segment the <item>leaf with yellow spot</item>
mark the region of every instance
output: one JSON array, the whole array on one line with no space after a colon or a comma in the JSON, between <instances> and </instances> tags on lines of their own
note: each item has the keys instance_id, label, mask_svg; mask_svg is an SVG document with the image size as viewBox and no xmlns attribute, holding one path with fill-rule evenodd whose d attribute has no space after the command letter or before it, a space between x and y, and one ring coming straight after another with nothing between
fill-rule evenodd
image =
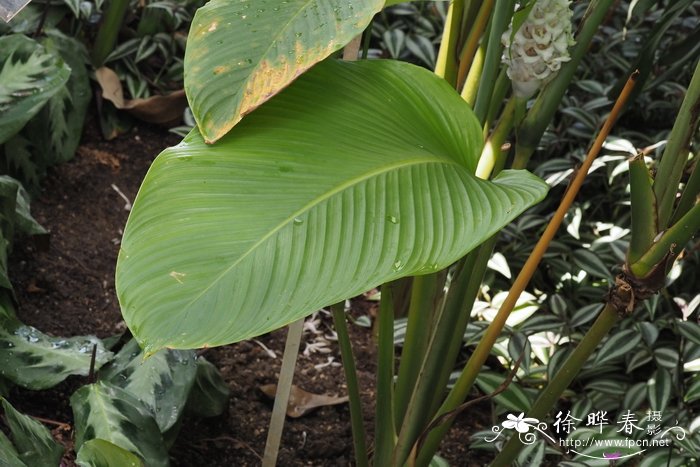
<instances>
[{"instance_id":1,"label":"leaf with yellow spot","mask_svg":"<svg viewBox=\"0 0 700 467\"><path fill-rule=\"evenodd\" d=\"M380 0L243 0L234 2L227 0L212 0L197 11L192 24L185 56L185 88L196 122L207 144L214 142L223 136L246 115L285 87L306 70L342 47L366 28L374 14L381 10L384 2Z\"/></svg>"}]
</instances>

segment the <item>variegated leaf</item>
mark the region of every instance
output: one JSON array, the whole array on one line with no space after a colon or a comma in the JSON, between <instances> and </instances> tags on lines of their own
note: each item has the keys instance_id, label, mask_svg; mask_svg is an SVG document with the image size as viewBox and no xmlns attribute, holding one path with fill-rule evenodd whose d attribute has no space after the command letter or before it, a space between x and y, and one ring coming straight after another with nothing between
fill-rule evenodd
<instances>
[{"instance_id":1,"label":"variegated leaf","mask_svg":"<svg viewBox=\"0 0 700 467\"><path fill-rule=\"evenodd\" d=\"M161 432L165 432L177 422L183 411L197 373L197 366L194 351L184 351L164 349L144 360L144 356L136 341L132 339L120 351L115 357L112 363L101 372L100 378L122 388L138 399L148 408L158 424Z\"/></svg>"},{"instance_id":2,"label":"variegated leaf","mask_svg":"<svg viewBox=\"0 0 700 467\"><path fill-rule=\"evenodd\" d=\"M148 467L167 467L169 463L168 455L157 423L147 408L127 391L106 382L99 382L81 388L73 394L70 400L74 415L75 429L75 448L79 451L85 442L91 439L103 439L139 456Z\"/></svg>"}]
</instances>

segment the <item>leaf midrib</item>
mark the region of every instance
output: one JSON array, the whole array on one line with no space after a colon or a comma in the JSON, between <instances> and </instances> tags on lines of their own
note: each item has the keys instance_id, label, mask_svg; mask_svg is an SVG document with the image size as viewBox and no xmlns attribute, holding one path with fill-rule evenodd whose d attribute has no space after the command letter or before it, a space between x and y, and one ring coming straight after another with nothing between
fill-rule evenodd
<instances>
[{"instance_id":1,"label":"leaf midrib","mask_svg":"<svg viewBox=\"0 0 700 467\"><path fill-rule=\"evenodd\" d=\"M261 245L300 215L310 210L324 201L342 192L351 187L378 176L399 169L424 164L453 165L462 170L466 170L457 162L440 156L434 155L432 159L414 159L408 162L401 162L387 166L383 166L378 170L373 170L354 178L349 179L345 182L317 197L289 216L282 221L256 242L228 267L221 272L210 284L192 299L183 307L187 313L181 322L186 321L191 307L196 302L218 283L225 276L236 267L250 254L255 251ZM441 158L435 161L435 157Z\"/></svg>"}]
</instances>

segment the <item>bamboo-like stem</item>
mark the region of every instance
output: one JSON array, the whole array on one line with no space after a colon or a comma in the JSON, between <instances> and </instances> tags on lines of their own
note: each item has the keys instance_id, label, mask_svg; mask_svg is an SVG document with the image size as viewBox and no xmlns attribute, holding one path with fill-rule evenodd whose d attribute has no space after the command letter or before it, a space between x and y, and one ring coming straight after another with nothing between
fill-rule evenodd
<instances>
[{"instance_id":1,"label":"bamboo-like stem","mask_svg":"<svg viewBox=\"0 0 700 467\"><path fill-rule=\"evenodd\" d=\"M473 59L473 62L471 66L461 93L461 97L473 108L476 100L478 88L483 69L486 48L482 45L477 51Z\"/></svg>"},{"instance_id":2,"label":"bamboo-like stem","mask_svg":"<svg viewBox=\"0 0 700 467\"><path fill-rule=\"evenodd\" d=\"M291 388L303 329L304 319L302 318L289 325L280 373L277 385L276 393L268 433L262 465L262 467L274 467L277 460Z\"/></svg>"},{"instance_id":3,"label":"bamboo-like stem","mask_svg":"<svg viewBox=\"0 0 700 467\"><path fill-rule=\"evenodd\" d=\"M700 203L696 203L691 209L672 226L664 232L661 236L638 261L630 265L630 271L637 277L643 277L665 258L669 253L673 258L679 253L679 249L683 247L700 229Z\"/></svg>"},{"instance_id":4,"label":"bamboo-like stem","mask_svg":"<svg viewBox=\"0 0 700 467\"><path fill-rule=\"evenodd\" d=\"M524 105L524 101L512 96L508 101L499 121L494 129L492 134L486 141L475 173L478 178L487 179L490 177L497 160L501 154L501 147L513 127L516 106L520 104Z\"/></svg>"},{"instance_id":5,"label":"bamboo-like stem","mask_svg":"<svg viewBox=\"0 0 700 467\"><path fill-rule=\"evenodd\" d=\"M644 161L644 157L640 155L629 161L631 212L631 237L627 257L627 261L632 264L639 260L652 244L658 232L656 199L652 187L652 179Z\"/></svg>"},{"instance_id":6,"label":"bamboo-like stem","mask_svg":"<svg viewBox=\"0 0 700 467\"><path fill-rule=\"evenodd\" d=\"M684 169L688 161L688 150L691 138L697 131L700 120L700 61L698 61L686 94L673 127L663 154L659 163L655 179L654 188L658 204L658 214L659 228L663 230L667 226L672 214L679 183Z\"/></svg>"},{"instance_id":7,"label":"bamboo-like stem","mask_svg":"<svg viewBox=\"0 0 700 467\"><path fill-rule=\"evenodd\" d=\"M494 4L494 0L484 0L481 4L479 10L472 26L469 31L467 38L459 57L459 64L457 74L457 90L462 89L465 83L467 75L471 67L482 36L486 28Z\"/></svg>"},{"instance_id":8,"label":"bamboo-like stem","mask_svg":"<svg viewBox=\"0 0 700 467\"><path fill-rule=\"evenodd\" d=\"M376 394L375 439L375 455L373 465L378 466L389 466L396 437L396 429L394 423L394 390L393 386L394 368L394 325L393 285L389 283L381 286L381 298L378 322L378 356Z\"/></svg>"},{"instance_id":9,"label":"bamboo-like stem","mask_svg":"<svg viewBox=\"0 0 700 467\"><path fill-rule=\"evenodd\" d=\"M103 17L103 21L99 28L92 50L92 63L96 68L102 66L105 60L114 48L120 28L129 6L129 0L111 0Z\"/></svg>"},{"instance_id":10,"label":"bamboo-like stem","mask_svg":"<svg viewBox=\"0 0 700 467\"><path fill-rule=\"evenodd\" d=\"M511 88L511 82L507 75L507 71L505 67L502 67L496 80L493 92L491 104L485 120L483 127L487 137L492 123L495 121L499 114L504 112L503 107L503 103L507 95ZM526 109L526 100L521 99L521 103L517 104L515 116L514 114L513 126L516 127L520 119L524 116Z\"/></svg>"},{"instance_id":11,"label":"bamboo-like stem","mask_svg":"<svg viewBox=\"0 0 700 467\"><path fill-rule=\"evenodd\" d=\"M700 193L700 158L698 156L692 171L684 188L680 199L677 204L676 210L670 223L675 224L681 217L687 213L695 203Z\"/></svg>"},{"instance_id":12,"label":"bamboo-like stem","mask_svg":"<svg viewBox=\"0 0 700 467\"><path fill-rule=\"evenodd\" d=\"M446 386L457 356L463 345L463 335L469 319L472 307L480 289L482 280L498 236L494 235L466 257L450 286L444 309L431 343L432 352L426 356L424 364L425 372L423 384L416 389L415 399L410 407L415 403L427 404L427 401L431 401L429 414L435 414L444 401L444 392L434 390ZM442 436L429 439L422 445L418 453L416 466L427 466L436 452ZM406 439L420 437L420 431L428 424L425 419L420 424L416 423L415 431L407 432ZM437 367L431 376L429 372L433 366Z\"/></svg>"},{"instance_id":13,"label":"bamboo-like stem","mask_svg":"<svg viewBox=\"0 0 700 467\"><path fill-rule=\"evenodd\" d=\"M341 355L348 392L353 442L356 465L359 467L369 467L366 445L366 435L363 422L360 393L354 357L351 342L349 336L343 302L331 306L331 310Z\"/></svg>"},{"instance_id":14,"label":"bamboo-like stem","mask_svg":"<svg viewBox=\"0 0 700 467\"><path fill-rule=\"evenodd\" d=\"M540 419L544 418L554 405L564 391L570 384L601 341L609 332L618 320L618 314L614 307L607 304L587 333L543 391L542 391L526 416ZM513 436L498 454L490 467L505 467L510 466L522 447L521 443L517 436Z\"/></svg>"},{"instance_id":15,"label":"bamboo-like stem","mask_svg":"<svg viewBox=\"0 0 700 467\"><path fill-rule=\"evenodd\" d=\"M501 39L502 34L507 28L513 13L514 5L514 0L496 0L493 15L491 19L485 58L474 109L475 114L480 122L484 122L489 108L495 83L501 63L502 46Z\"/></svg>"},{"instance_id":16,"label":"bamboo-like stem","mask_svg":"<svg viewBox=\"0 0 700 467\"><path fill-rule=\"evenodd\" d=\"M635 75L632 75L617 100L606 121L598 135L581 167L576 173L560 204L522 269L515 280L507 296L496 315L486 330L459 377L437 414L438 416L451 411L465 400L474 383L479 372L501 332L509 315L521 294L534 274L542 258L580 189L587 174L625 103L634 85ZM441 439L449 428L450 424L446 423L434 429L432 433L426 438L426 445L434 439Z\"/></svg>"},{"instance_id":17,"label":"bamboo-like stem","mask_svg":"<svg viewBox=\"0 0 700 467\"><path fill-rule=\"evenodd\" d=\"M434 387L444 387L450 374L450 367L444 362L453 362L456 358L469 317L470 311L477 294L497 237L493 236L462 261L450 287L445 304L436 317L437 326L433 333L419 372L420 376L410 400L402 428L399 434L394 462L403 462L402 456L410 450L430 415L438 408L443 394L435 392ZM512 127L513 118L517 102L514 100L506 106L500 121L484 149L481 157L489 159L481 168L476 170L476 177L487 179L495 168L497 173L504 166L505 154L500 150ZM427 465L435 451L437 444L418 453L417 465Z\"/></svg>"},{"instance_id":18,"label":"bamboo-like stem","mask_svg":"<svg viewBox=\"0 0 700 467\"><path fill-rule=\"evenodd\" d=\"M531 156L534 152L544 132L554 116L579 64L589 47L591 41L600 24L606 16L608 10L615 0L592 0L588 10L589 13L584 19L576 38L576 44L571 50L571 60L564 64L554 79L546 85L537 98L534 104L521 124L518 133L514 165L525 168Z\"/></svg>"},{"instance_id":19,"label":"bamboo-like stem","mask_svg":"<svg viewBox=\"0 0 700 467\"><path fill-rule=\"evenodd\" d=\"M436 304L436 295L440 276L437 272L430 275L416 276L413 280L406 332L403 347L395 391L394 414L396 426L400 426L401 424L420 370L420 366L427 349L432 329L433 314L431 311Z\"/></svg>"},{"instance_id":20,"label":"bamboo-like stem","mask_svg":"<svg viewBox=\"0 0 700 467\"><path fill-rule=\"evenodd\" d=\"M464 9L464 0L453 0L449 7L443 32L442 39L438 52L435 68L435 73L445 79L449 83L454 86L456 78L457 60L457 45L461 28L462 20Z\"/></svg>"}]
</instances>

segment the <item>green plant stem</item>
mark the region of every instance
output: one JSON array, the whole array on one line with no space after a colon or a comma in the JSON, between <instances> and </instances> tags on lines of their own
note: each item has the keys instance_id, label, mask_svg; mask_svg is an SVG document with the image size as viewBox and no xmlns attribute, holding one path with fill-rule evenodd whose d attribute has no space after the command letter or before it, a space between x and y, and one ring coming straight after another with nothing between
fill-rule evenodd
<instances>
[{"instance_id":1,"label":"green plant stem","mask_svg":"<svg viewBox=\"0 0 700 467\"><path fill-rule=\"evenodd\" d=\"M654 190L658 204L659 229L663 229L667 226L672 214L680 180L684 169L688 161L688 152L691 139L697 131L700 120L700 61L698 61L688 89L673 127L663 154L658 166L657 173L655 177Z\"/></svg>"},{"instance_id":2,"label":"green plant stem","mask_svg":"<svg viewBox=\"0 0 700 467\"><path fill-rule=\"evenodd\" d=\"M488 131L500 112L502 113L503 103L511 87L506 68L502 67L496 80L494 88L492 100L484 125L484 130ZM518 105L516 113L514 116L514 125L517 125L518 119L523 117L525 112L526 101L522 99L522 105ZM517 117L519 113L521 117Z\"/></svg>"},{"instance_id":3,"label":"green plant stem","mask_svg":"<svg viewBox=\"0 0 700 467\"><path fill-rule=\"evenodd\" d=\"M533 405L527 416L542 420L552 408L564 391L571 383L587 360L618 320L618 313L609 303L603 310L584 337L564 363L561 368L547 385ZM506 467L511 465L522 447L522 444L517 436L512 436L496 457L491 465L493 467Z\"/></svg>"},{"instance_id":4,"label":"green plant stem","mask_svg":"<svg viewBox=\"0 0 700 467\"><path fill-rule=\"evenodd\" d=\"M378 466L389 466L396 437L396 431L394 423L393 393L394 359L394 324L393 285L389 283L381 286L381 298L378 321L378 353L376 399L375 434L375 455L373 465Z\"/></svg>"},{"instance_id":5,"label":"green plant stem","mask_svg":"<svg viewBox=\"0 0 700 467\"><path fill-rule=\"evenodd\" d=\"M365 467L369 466L366 445L366 435L363 422L360 393L354 357L346 321L346 315L344 309L344 302L331 305L331 310L335 328L337 335L348 391L355 459L357 467Z\"/></svg>"},{"instance_id":6,"label":"green plant stem","mask_svg":"<svg viewBox=\"0 0 700 467\"><path fill-rule=\"evenodd\" d=\"M628 263L633 263L640 259L652 244L658 232L656 199L652 187L652 179L644 161L644 157L640 155L629 161L631 212L631 236L627 259Z\"/></svg>"},{"instance_id":7,"label":"green plant stem","mask_svg":"<svg viewBox=\"0 0 700 467\"><path fill-rule=\"evenodd\" d=\"M456 81L457 65L457 44L459 37L464 9L464 0L455 0L450 3L447 15L441 43L438 52L435 68L435 73L445 79L449 83L454 86Z\"/></svg>"},{"instance_id":8,"label":"green plant stem","mask_svg":"<svg viewBox=\"0 0 700 467\"><path fill-rule=\"evenodd\" d=\"M491 100L495 83L501 63L502 46L501 39L502 34L507 28L510 20L513 14L514 4L514 0L496 0L490 26L483 69L480 80L476 101L474 107L474 113L482 124L486 118Z\"/></svg>"},{"instance_id":9,"label":"green plant stem","mask_svg":"<svg viewBox=\"0 0 700 467\"><path fill-rule=\"evenodd\" d=\"M288 332L277 387L269 428L262 465L264 467L275 467L280 445L289 398L303 329L304 320L303 318L292 323L288 327Z\"/></svg>"},{"instance_id":10,"label":"green plant stem","mask_svg":"<svg viewBox=\"0 0 700 467\"><path fill-rule=\"evenodd\" d=\"M434 391L434 387L445 387L449 378L451 366L444 362L454 362L462 345L463 333L467 325L470 314L498 236L494 235L460 262L443 307L437 317L437 325L432 337L419 374L421 375L409 405L411 416L400 434L397 446L403 449L412 437L420 435L420 431L425 424L428 416L438 408L442 400L442 393ZM487 179L492 173L497 174L505 164L506 153L501 148L512 127L515 110L523 101L510 99L504 110L498 125L485 145L476 173L477 177ZM429 447L419 450L417 458L417 465L427 465L436 451L440 440L432 439Z\"/></svg>"},{"instance_id":11,"label":"green plant stem","mask_svg":"<svg viewBox=\"0 0 700 467\"><path fill-rule=\"evenodd\" d=\"M662 262L667 255L676 256L681 248L700 230L700 203L696 203L687 213L672 226L664 232L661 236L638 261L630 266L631 272L637 277L643 277L657 265Z\"/></svg>"},{"instance_id":12,"label":"green plant stem","mask_svg":"<svg viewBox=\"0 0 700 467\"><path fill-rule=\"evenodd\" d=\"M571 60L564 64L554 79L546 85L537 98L534 104L519 127L514 165L525 168L531 156L534 152L544 132L555 114L580 62L587 51L591 41L600 24L606 16L608 10L615 0L593 0L589 6L589 14L585 18L579 29L576 39L576 44L571 50Z\"/></svg>"},{"instance_id":13,"label":"green plant stem","mask_svg":"<svg viewBox=\"0 0 700 467\"><path fill-rule=\"evenodd\" d=\"M489 17L490 17L494 2L493 0L484 0L481 4L478 12L473 24L470 29L465 43L460 54L459 61L459 65L457 75L457 89L459 90L463 88L468 73L471 67L479 45L480 40L487 26Z\"/></svg>"},{"instance_id":14,"label":"green plant stem","mask_svg":"<svg viewBox=\"0 0 700 467\"><path fill-rule=\"evenodd\" d=\"M500 119L490 136L485 143L476 171L476 176L483 179L489 179L498 158L501 157L501 148L513 127L516 106L520 105L524 106L525 102L515 97L511 97L507 102Z\"/></svg>"},{"instance_id":15,"label":"green plant stem","mask_svg":"<svg viewBox=\"0 0 700 467\"><path fill-rule=\"evenodd\" d=\"M477 49L470 68L463 89L462 87L461 97L473 108L476 101L478 88L483 69L485 53L486 48L482 45Z\"/></svg>"},{"instance_id":16,"label":"green plant stem","mask_svg":"<svg viewBox=\"0 0 700 467\"><path fill-rule=\"evenodd\" d=\"M675 223L684 215L688 212L695 203L700 193L700 156L696 158L695 164L688 180L683 190L680 200L679 200L671 222Z\"/></svg>"},{"instance_id":17,"label":"green plant stem","mask_svg":"<svg viewBox=\"0 0 700 467\"><path fill-rule=\"evenodd\" d=\"M451 411L464 402L489 354L517 301L534 274L542 258L579 191L588 172L593 162L597 156L617 117L624 106L627 98L634 86L634 74L628 81L591 148L581 167L576 173L560 204L546 228L514 282L506 298L470 357L455 384L437 413L436 418ZM435 428L426 438L421 454L427 456L430 450L436 450L439 443L451 425L451 421Z\"/></svg>"},{"instance_id":18,"label":"green plant stem","mask_svg":"<svg viewBox=\"0 0 700 467\"><path fill-rule=\"evenodd\" d=\"M396 384L394 405L396 426L400 426L401 424L420 370L420 365L427 349L431 332L433 315L431 311L436 304L436 297L440 276L437 272L430 275L416 276L413 280L406 332L398 375Z\"/></svg>"},{"instance_id":19,"label":"green plant stem","mask_svg":"<svg viewBox=\"0 0 700 467\"><path fill-rule=\"evenodd\" d=\"M120 28L129 6L129 0L111 0L103 17L103 21L98 31L92 50L92 63L97 68L103 65L106 58L111 53L115 46Z\"/></svg>"},{"instance_id":20,"label":"green plant stem","mask_svg":"<svg viewBox=\"0 0 700 467\"><path fill-rule=\"evenodd\" d=\"M434 391L436 387L445 387L450 373L450 363L454 362L461 346L464 330L467 325L471 309L478 293L480 285L497 238L493 236L460 262L446 299L445 306L441 308L434 321L437 323L421 365L417 372L416 384L407 407L403 425L399 434L394 462L402 463L430 417L438 407L443 393ZM508 104L481 157L488 157L488 169L477 170L476 177L487 178L495 167L498 172L504 166L505 155L500 149L511 129L516 101L512 100ZM421 449L417 458L417 465L427 465L435 451Z\"/></svg>"}]
</instances>

